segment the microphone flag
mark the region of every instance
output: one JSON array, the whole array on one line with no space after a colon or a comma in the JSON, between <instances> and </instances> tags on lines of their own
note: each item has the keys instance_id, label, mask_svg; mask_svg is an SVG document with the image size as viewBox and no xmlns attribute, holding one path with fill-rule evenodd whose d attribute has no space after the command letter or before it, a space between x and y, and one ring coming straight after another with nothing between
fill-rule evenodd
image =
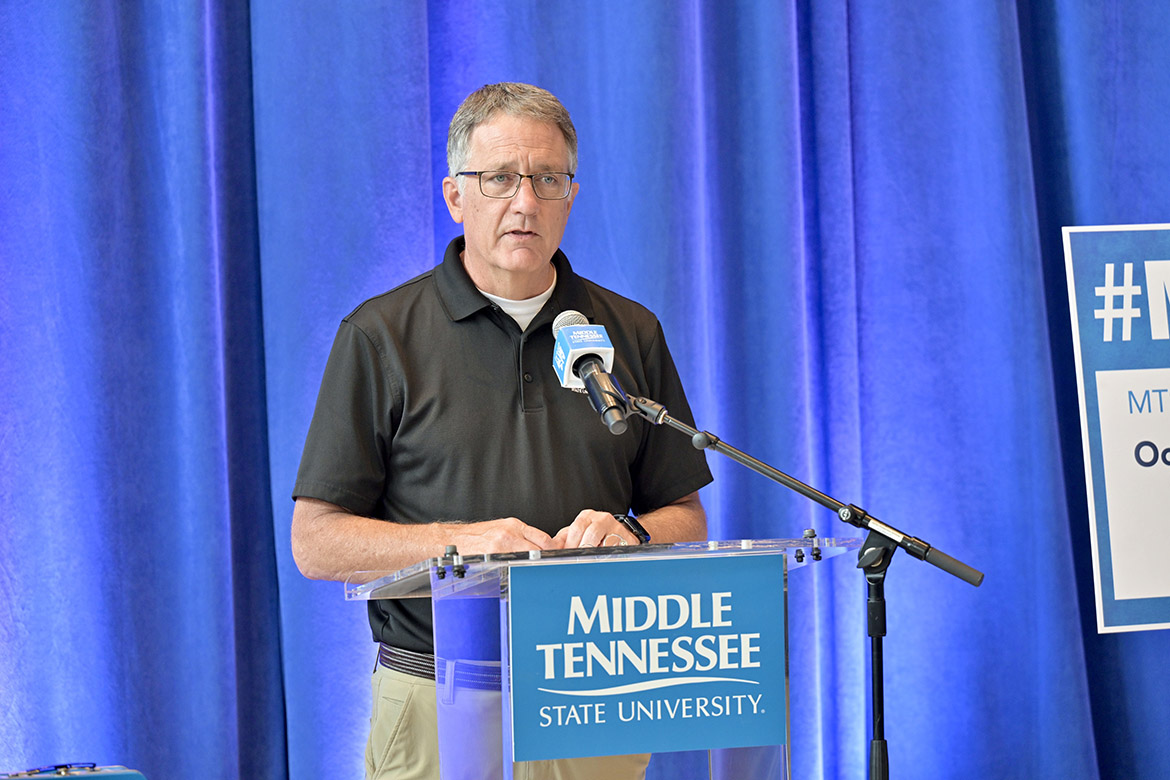
<instances>
[{"instance_id":1,"label":"microphone flag","mask_svg":"<svg viewBox=\"0 0 1170 780\"><path fill-rule=\"evenodd\" d=\"M553 358L553 366L561 385L567 388L585 390L583 379L574 372L575 363L585 357L592 356L600 359L606 373L611 372L614 358L614 349L604 327L587 323L574 325L564 325L557 330Z\"/></svg>"}]
</instances>

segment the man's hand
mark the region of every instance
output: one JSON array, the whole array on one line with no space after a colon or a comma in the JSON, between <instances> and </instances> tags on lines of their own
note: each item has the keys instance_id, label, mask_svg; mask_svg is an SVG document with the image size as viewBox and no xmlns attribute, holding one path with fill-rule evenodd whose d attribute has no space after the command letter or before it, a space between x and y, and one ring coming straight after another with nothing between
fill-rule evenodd
<instances>
[{"instance_id":1,"label":"man's hand","mask_svg":"<svg viewBox=\"0 0 1170 780\"><path fill-rule=\"evenodd\" d=\"M638 539L610 513L587 509L580 512L571 524L561 529L552 540L557 549L568 549L605 546L635 545L639 543Z\"/></svg>"},{"instance_id":2,"label":"man's hand","mask_svg":"<svg viewBox=\"0 0 1170 780\"><path fill-rule=\"evenodd\" d=\"M690 541L702 541L707 538L706 517L697 491L681 498L672 503L641 515L637 518L649 533L654 543L672 543ZM630 544L639 544L638 539L610 513L593 510L581 511L570 525L560 530L553 539L554 544L563 549Z\"/></svg>"},{"instance_id":3,"label":"man's hand","mask_svg":"<svg viewBox=\"0 0 1170 780\"><path fill-rule=\"evenodd\" d=\"M559 548L555 540L542 530L526 524L517 518L511 517L494 520L470 523L439 524L449 535L450 539L448 543L456 545L461 555L510 552L551 549Z\"/></svg>"}]
</instances>

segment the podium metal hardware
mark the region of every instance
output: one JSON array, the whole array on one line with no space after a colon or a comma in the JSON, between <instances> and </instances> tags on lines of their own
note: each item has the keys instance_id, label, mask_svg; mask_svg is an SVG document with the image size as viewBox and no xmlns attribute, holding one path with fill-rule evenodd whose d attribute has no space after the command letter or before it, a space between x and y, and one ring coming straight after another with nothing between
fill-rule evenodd
<instances>
[{"instance_id":1,"label":"podium metal hardware","mask_svg":"<svg viewBox=\"0 0 1170 780\"><path fill-rule=\"evenodd\" d=\"M814 544L811 549L810 553L814 561L820 561L822 558L822 552L820 547ZM817 536L815 529L810 528L804 530L803 538L815 540Z\"/></svg>"},{"instance_id":2,"label":"podium metal hardware","mask_svg":"<svg viewBox=\"0 0 1170 780\"><path fill-rule=\"evenodd\" d=\"M442 561L450 560L451 569L454 576L461 579L467 574L467 568L462 557L459 553L456 545L446 545ZM436 573L437 578L442 579L445 577L445 565L441 562Z\"/></svg>"}]
</instances>

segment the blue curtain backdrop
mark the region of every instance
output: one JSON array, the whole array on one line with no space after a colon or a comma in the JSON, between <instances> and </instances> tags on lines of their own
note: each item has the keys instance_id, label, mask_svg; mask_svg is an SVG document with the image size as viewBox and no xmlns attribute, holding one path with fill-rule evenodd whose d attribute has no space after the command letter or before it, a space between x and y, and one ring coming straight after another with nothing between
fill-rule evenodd
<instances>
[{"instance_id":1,"label":"blue curtain backdrop","mask_svg":"<svg viewBox=\"0 0 1170 780\"><path fill-rule=\"evenodd\" d=\"M549 87L571 110L581 138L580 192L563 246L578 270L659 313L702 428L986 571L979 590L899 555L887 579L886 726L896 778L1162 778L1170 776L1170 633L1097 636L1060 225L1170 222L1170 7L1161 0L887 3L810 0L780 3L535 1L158 3L6 1L0 4L0 740L0 772L67 760L133 764L152 779L360 777L373 659L363 608L343 602L341 585L303 580L289 556L290 491L328 348L339 320L359 302L429 268L456 230L440 200L446 123L465 94L488 81L523 80ZM868 714L863 582L847 561L795 573L791 631L794 776L802 778L865 778ZM716 482L703 493L716 538L852 534L830 514L714 455ZM705 777L699 755L656 756L651 778Z\"/></svg>"}]
</instances>

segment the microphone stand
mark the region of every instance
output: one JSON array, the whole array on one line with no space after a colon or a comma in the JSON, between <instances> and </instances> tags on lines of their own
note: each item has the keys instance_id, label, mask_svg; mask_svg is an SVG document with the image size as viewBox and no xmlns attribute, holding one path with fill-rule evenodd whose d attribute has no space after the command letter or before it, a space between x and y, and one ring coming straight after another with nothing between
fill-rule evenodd
<instances>
[{"instance_id":1,"label":"microphone stand","mask_svg":"<svg viewBox=\"0 0 1170 780\"><path fill-rule=\"evenodd\" d=\"M895 552L900 548L912 556L931 564L977 588L982 582L984 574L940 551L920 539L907 535L875 518L856 505L843 503L727 444L708 432L696 429L670 416L664 406L647 398L625 396L626 416L637 414L656 425L664 424L689 435L695 449L712 449L821 505L833 510L843 522L869 531L859 552L857 567L863 571L867 582L867 626L871 644L872 725L873 733L870 745L870 780L889 780L888 750L884 732L883 638L886 634L886 605L884 591L885 574Z\"/></svg>"}]
</instances>

